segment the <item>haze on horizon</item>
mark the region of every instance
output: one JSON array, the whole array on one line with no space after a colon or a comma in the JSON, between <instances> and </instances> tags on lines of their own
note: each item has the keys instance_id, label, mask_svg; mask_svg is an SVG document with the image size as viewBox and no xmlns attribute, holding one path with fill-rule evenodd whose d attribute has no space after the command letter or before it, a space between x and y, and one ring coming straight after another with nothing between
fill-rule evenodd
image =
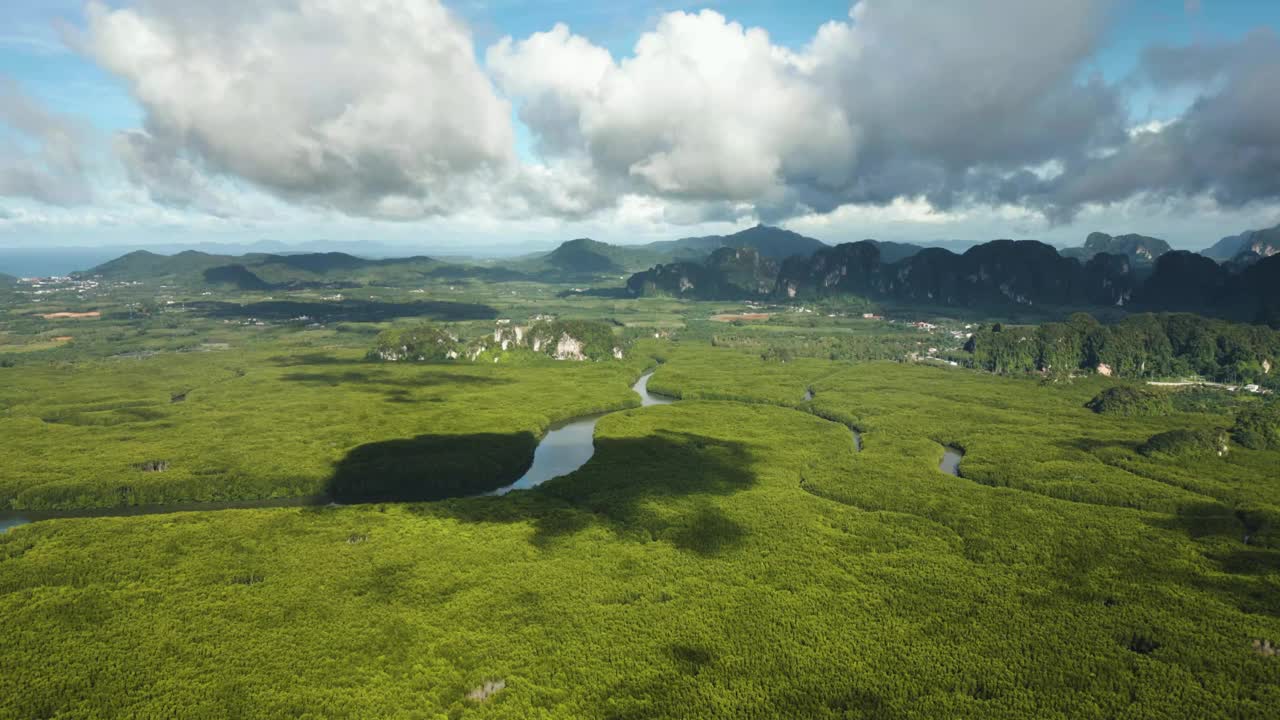
<instances>
[{"instance_id":1,"label":"haze on horizon","mask_svg":"<svg viewBox=\"0 0 1280 720\"><path fill-rule=\"evenodd\" d=\"M729 232L765 221L833 243L869 238L907 242L1018 237L1076 246L1093 230L1161 236L1177 248L1200 249L1229 234L1280 223L1280 3L1243 0L1082 0L1052 4L1011 0L869 0L802 4L752 0L666 5L635 0L586 9L567 4L417 0L227 0L213 5L193 0L9 0L0 11L0 247L332 240L456 248L461 253L524 245L536 250L575 236L623 244Z\"/></svg>"}]
</instances>

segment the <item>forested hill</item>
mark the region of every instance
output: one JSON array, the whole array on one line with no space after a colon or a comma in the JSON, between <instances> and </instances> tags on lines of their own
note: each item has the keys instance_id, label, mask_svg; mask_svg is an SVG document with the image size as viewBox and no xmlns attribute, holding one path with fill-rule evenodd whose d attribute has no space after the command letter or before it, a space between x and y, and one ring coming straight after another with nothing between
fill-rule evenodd
<instances>
[{"instance_id":1,"label":"forested hill","mask_svg":"<svg viewBox=\"0 0 1280 720\"><path fill-rule=\"evenodd\" d=\"M83 276L100 276L108 280L139 280L153 278L172 278L196 275L208 269L238 262L251 263L256 259L270 256L247 255L240 257L207 253L191 250L171 255L165 255L143 250L137 250L77 274Z\"/></svg>"},{"instance_id":2,"label":"forested hill","mask_svg":"<svg viewBox=\"0 0 1280 720\"><path fill-rule=\"evenodd\" d=\"M625 246L613 245L586 238L581 238L565 242L549 253L508 261L499 265L511 270L546 279L590 277L603 274L628 273L667 260L667 256L652 251L642 246Z\"/></svg>"},{"instance_id":3,"label":"forested hill","mask_svg":"<svg viewBox=\"0 0 1280 720\"><path fill-rule=\"evenodd\" d=\"M866 240L818 250L810 257L791 257L780 263L769 292L759 293L781 299L809 299L846 294L911 301L937 305L970 305L980 303L1067 304L1121 304L1128 301L1132 286L1132 273L1126 257L1101 255L1085 263L1061 257L1053 247L1038 242L1002 240L976 246L959 255L940 248L924 248L895 262L884 259L880 242ZM720 269L705 263L685 263L678 266L659 267L633 277L628 287L636 294L665 294L689 297L706 297L704 289L731 286L715 276ZM771 268L760 266L759 271L768 273Z\"/></svg>"},{"instance_id":4,"label":"forested hill","mask_svg":"<svg viewBox=\"0 0 1280 720\"><path fill-rule=\"evenodd\" d=\"M829 246L821 241L785 229L764 225L757 226L729 235L684 238L672 241L658 241L640 247L667 255L674 259L702 259L720 247L739 248L748 248L756 251L761 257L781 259L795 255L808 256Z\"/></svg>"},{"instance_id":5,"label":"forested hill","mask_svg":"<svg viewBox=\"0 0 1280 720\"><path fill-rule=\"evenodd\" d=\"M703 262L687 261L658 265L649 270L632 275L627 282L628 291L634 296L683 295L712 299L768 298L773 292L779 268L777 260L763 256L753 248L720 247Z\"/></svg>"},{"instance_id":6,"label":"forested hill","mask_svg":"<svg viewBox=\"0 0 1280 720\"><path fill-rule=\"evenodd\" d=\"M113 281L162 281L180 283L226 285L255 290L313 287L348 287L369 284L396 284L417 281L442 267L443 263L427 257L372 260L335 252L288 255L256 254L233 256L187 251L168 256L143 250L130 253L76 275L87 277L98 276Z\"/></svg>"},{"instance_id":7,"label":"forested hill","mask_svg":"<svg viewBox=\"0 0 1280 720\"><path fill-rule=\"evenodd\" d=\"M1135 268L1151 267L1159 257L1171 251L1169 244L1162 239L1135 234L1113 236L1099 232L1093 232L1087 238L1083 247L1065 249L1060 253L1064 256L1086 261L1100 254L1124 255Z\"/></svg>"},{"instance_id":8,"label":"forested hill","mask_svg":"<svg viewBox=\"0 0 1280 720\"><path fill-rule=\"evenodd\" d=\"M1031 327L983 326L974 333L966 346L975 366L992 372L1011 373L1036 371L1049 374L1070 374L1083 369L1121 378L1160 378L1198 376L1227 383L1258 383L1280 388L1280 332L1265 327L1226 322L1189 314L1144 314L1131 316L1114 325L1103 325L1085 313L1076 313L1066 322Z\"/></svg>"},{"instance_id":9,"label":"forested hill","mask_svg":"<svg viewBox=\"0 0 1280 720\"><path fill-rule=\"evenodd\" d=\"M549 252L471 265L448 263L424 256L386 259L367 259L340 252L286 254L254 253L237 256L187 250L170 256L145 250L132 252L77 274L82 277L98 276L111 281L153 281L230 286L247 290L416 284L429 277L494 281L531 280L550 282L581 282L631 273L663 263L704 261L720 248L749 250L768 260L805 255L830 247L818 240L782 229L760 225L731 235L689 238L638 245L614 245L583 237L565 242ZM915 246L885 244L887 251L902 256L918 250Z\"/></svg>"},{"instance_id":10,"label":"forested hill","mask_svg":"<svg viewBox=\"0 0 1280 720\"><path fill-rule=\"evenodd\" d=\"M1200 255L1184 251L1162 252L1149 272L1138 273L1128 256L1099 252L1085 261L1064 256L1050 246L1036 241L999 240L975 246L960 255L940 248L927 248L896 262L885 262L879 245L871 240L844 244L818 251L810 257L792 257L781 263L771 292L737 292L737 297L805 300L845 295L949 307L1032 306L1065 307L1091 306L1203 312L1245 321L1280 324L1280 257L1270 257L1242 269L1220 265ZM656 267L632 277L627 286L633 294L723 299L741 285L726 278L724 269L710 263L681 263ZM766 277L756 277L751 286L767 285ZM758 265L757 272L766 274L770 268Z\"/></svg>"},{"instance_id":11,"label":"forested hill","mask_svg":"<svg viewBox=\"0 0 1280 720\"><path fill-rule=\"evenodd\" d=\"M0 287L7 287L15 285L18 281L18 279L10 275L0 273Z\"/></svg>"}]
</instances>

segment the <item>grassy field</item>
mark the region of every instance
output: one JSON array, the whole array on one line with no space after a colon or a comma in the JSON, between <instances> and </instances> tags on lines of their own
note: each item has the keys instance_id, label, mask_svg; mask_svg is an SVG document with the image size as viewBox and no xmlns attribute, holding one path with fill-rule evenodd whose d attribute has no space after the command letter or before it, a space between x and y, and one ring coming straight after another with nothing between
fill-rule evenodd
<instances>
[{"instance_id":1,"label":"grassy field","mask_svg":"<svg viewBox=\"0 0 1280 720\"><path fill-rule=\"evenodd\" d=\"M477 492L519 474L547 423L594 410L624 408L599 421L593 458L582 469L532 490L498 497L42 521L0 535L0 718L210 717L501 718L1271 718L1280 702L1280 451L1232 451L1175 460L1138 452L1153 434L1229 427L1241 399L1194 390L1161 417L1100 415L1084 405L1113 381L1095 378L1056 383L899 362L851 363L801 355L782 363L755 345L712 347L715 332L802 347L819 329L709 327L715 304L555 298L562 315L614 319L620 336L672 330L674 339L636 343L622 362L413 365L362 360L380 328L417 319L370 307L309 329L280 320L246 325L239 314L160 313L140 320L111 309L82 342L23 354L0 372L0 498L20 507L62 507L306 494L324 490L411 500ZM896 348L918 341L907 331L822 317L858 341ZM638 409L629 383L657 361L650 389L684 398L674 405ZM449 301L521 318L525 301L475 293ZM10 337L55 331L23 312L4 321ZM958 478L937 469L947 444L965 450ZM482 332L493 321L471 316L451 321L459 332ZM138 468L158 459L169 463L162 473Z\"/></svg>"}]
</instances>

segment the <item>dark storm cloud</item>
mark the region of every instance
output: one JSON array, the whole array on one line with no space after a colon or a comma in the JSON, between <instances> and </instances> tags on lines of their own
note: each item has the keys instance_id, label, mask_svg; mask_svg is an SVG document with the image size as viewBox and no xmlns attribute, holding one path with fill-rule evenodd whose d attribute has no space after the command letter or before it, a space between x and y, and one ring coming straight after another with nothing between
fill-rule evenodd
<instances>
[{"instance_id":1,"label":"dark storm cloud","mask_svg":"<svg viewBox=\"0 0 1280 720\"><path fill-rule=\"evenodd\" d=\"M1196 87L1204 91L1183 115L1164 126L1136 134L1105 156L1072 161L1058 178L1013 191L1006 188L1007 194L1044 209L1052 218L1069 219L1082 205L1117 203L1139 194L1169 197L1209 196L1225 207L1239 207L1255 202L1280 200L1280 76L1280 41L1273 32L1258 32L1236 44L1153 49L1145 53L1137 78L1155 88Z\"/></svg>"}]
</instances>

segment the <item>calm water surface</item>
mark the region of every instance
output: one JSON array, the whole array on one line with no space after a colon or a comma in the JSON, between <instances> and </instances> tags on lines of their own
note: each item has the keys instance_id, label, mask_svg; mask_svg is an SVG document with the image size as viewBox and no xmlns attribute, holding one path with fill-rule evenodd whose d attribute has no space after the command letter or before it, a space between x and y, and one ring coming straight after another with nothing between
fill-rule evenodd
<instances>
[{"instance_id":1,"label":"calm water surface","mask_svg":"<svg viewBox=\"0 0 1280 720\"><path fill-rule=\"evenodd\" d=\"M593 436L596 423L608 413L581 418L553 426L536 448L533 463L529 470L516 482L486 494L491 495L504 495L515 490L530 489L551 479L565 475L582 467L594 454ZM642 407L673 403L672 398L651 394L647 388L652 373L645 373L632 388L641 396Z\"/></svg>"},{"instance_id":2,"label":"calm water surface","mask_svg":"<svg viewBox=\"0 0 1280 720\"><path fill-rule=\"evenodd\" d=\"M963 452L956 448L948 446L944 448L944 455L939 467L942 472L958 477L960 476L959 467L963 456Z\"/></svg>"},{"instance_id":3,"label":"calm water surface","mask_svg":"<svg viewBox=\"0 0 1280 720\"><path fill-rule=\"evenodd\" d=\"M593 434L597 422L606 413L576 419L553 426L536 448L532 466L519 481L488 494L503 495L514 490L532 488L548 480L573 472L586 463L594 453ZM330 501L322 496L242 501L90 509L66 511L22 511L0 512L0 532L39 520L72 517L110 517L228 509L291 507L323 505ZM647 388L652 372L642 376L632 388L640 395L644 407L672 403L673 399L649 393Z\"/></svg>"}]
</instances>

